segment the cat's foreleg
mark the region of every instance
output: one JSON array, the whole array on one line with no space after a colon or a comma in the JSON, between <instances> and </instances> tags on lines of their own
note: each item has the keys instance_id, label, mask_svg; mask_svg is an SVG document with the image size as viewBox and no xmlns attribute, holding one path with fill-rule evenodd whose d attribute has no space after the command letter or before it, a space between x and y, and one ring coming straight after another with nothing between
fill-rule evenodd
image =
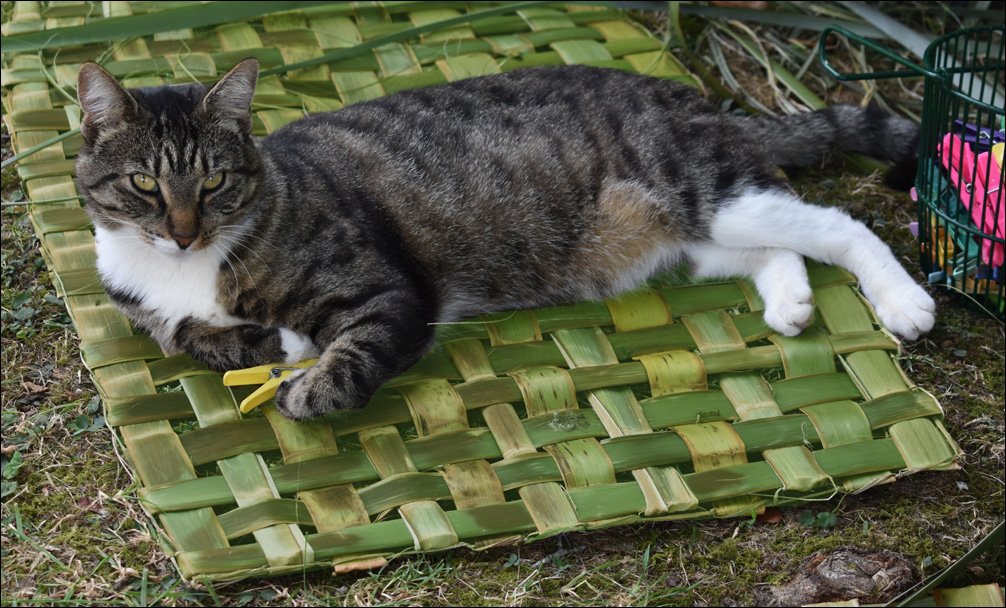
<instances>
[{"instance_id":1,"label":"cat's foreleg","mask_svg":"<svg viewBox=\"0 0 1006 608\"><path fill-rule=\"evenodd\" d=\"M727 203L718 211L711 227L711 239L718 244L730 248L773 247L789 249L829 264L836 264L852 272L859 280L861 289L874 306L881 320L893 333L908 339L915 339L930 330L935 322L935 304L931 297L913 280L897 261L888 246L862 224L839 210L809 205L787 191L771 190L752 190Z\"/></svg>"},{"instance_id":2,"label":"cat's foreleg","mask_svg":"<svg viewBox=\"0 0 1006 608\"><path fill-rule=\"evenodd\" d=\"M275 327L268 328L253 324L245 324L228 327L216 327L205 321L189 317L179 322L174 331L172 342L181 350L204 362L214 371L226 371L266 364L283 362L291 364L317 356L318 351L311 340L288 329Z\"/></svg>"},{"instance_id":3,"label":"cat's foreleg","mask_svg":"<svg viewBox=\"0 0 1006 608\"><path fill-rule=\"evenodd\" d=\"M385 382L402 373L417 361L431 346L433 338L432 326L409 315L407 307L388 307L385 312L377 312L374 307L370 313L363 312L352 320L337 315L331 326L324 329L316 339L325 346L316 364L305 370L295 372L277 388L276 405L279 412L293 420L315 417L339 409L356 409L365 406L375 391Z\"/></svg>"},{"instance_id":4,"label":"cat's foreleg","mask_svg":"<svg viewBox=\"0 0 1006 608\"><path fill-rule=\"evenodd\" d=\"M693 275L708 277L726 277L743 274L750 275L765 304L764 319L771 328L786 336L795 336L802 332L809 323L812 312L812 293L802 256L791 250L774 248L729 248L714 244L704 244L691 247L688 252Z\"/></svg>"}]
</instances>

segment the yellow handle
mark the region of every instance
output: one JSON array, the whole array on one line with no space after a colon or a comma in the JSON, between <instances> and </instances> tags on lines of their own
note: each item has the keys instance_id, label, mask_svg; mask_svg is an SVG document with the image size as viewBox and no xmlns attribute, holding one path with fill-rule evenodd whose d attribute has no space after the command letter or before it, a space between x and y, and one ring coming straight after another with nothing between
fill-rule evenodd
<instances>
[{"instance_id":1,"label":"yellow handle","mask_svg":"<svg viewBox=\"0 0 1006 608\"><path fill-rule=\"evenodd\" d=\"M262 384L273 377L273 370L281 371L288 368L308 368L314 365L318 360L318 358L305 360L292 365L279 363L267 364L249 368L228 371L224 373L223 379L223 383L228 386L237 386L253 384Z\"/></svg>"},{"instance_id":2,"label":"yellow handle","mask_svg":"<svg viewBox=\"0 0 1006 608\"><path fill-rule=\"evenodd\" d=\"M223 382L226 386L238 386L254 384L261 384L267 381L270 377L271 370L279 365L273 364L268 364L255 367L228 371L224 373Z\"/></svg>"},{"instance_id":3,"label":"yellow handle","mask_svg":"<svg viewBox=\"0 0 1006 608\"><path fill-rule=\"evenodd\" d=\"M291 372L286 372L279 378L269 380L242 401L240 405L240 409L241 413L246 414L252 410L273 397L280 383Z\"/></svg>"},{"instance_id":4,"label":"yellow handle","mask_svg":"<svg viewBox=\"0 0 1006 608\"><path fill-rule=\"evenodd\" d=\"M223 383L228 386L235 386L255 384L263 384L240 403L240 409L242 413L247 413L273 397L279 384L298 369L308 368L316 363L319 359L308 359L292 365L276 364L269 364L243 369L229 371L224 374Z\"/></svg>"}]
</instances>

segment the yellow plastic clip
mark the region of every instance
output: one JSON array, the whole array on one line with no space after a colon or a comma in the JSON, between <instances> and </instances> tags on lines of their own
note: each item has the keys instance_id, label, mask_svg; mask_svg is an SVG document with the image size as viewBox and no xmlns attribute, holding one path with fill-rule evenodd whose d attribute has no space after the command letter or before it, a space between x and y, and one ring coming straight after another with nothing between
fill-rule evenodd
<instances>
[{"instance_id":1,"label":"yellow plastic clip","mask_svg":"<svg viewBox=\"0 0 1006 608\"><path fill-rule=\"evenodd\" d=\"M308 359L292 365L268 364L250 368L228 371L223 375L223 383L227 386L236 386L258 384L262 385L240 403L240 411L246 414L274 396L279 384L297 370L311 367L319 359Z\"/></svg>"}]
</instances>

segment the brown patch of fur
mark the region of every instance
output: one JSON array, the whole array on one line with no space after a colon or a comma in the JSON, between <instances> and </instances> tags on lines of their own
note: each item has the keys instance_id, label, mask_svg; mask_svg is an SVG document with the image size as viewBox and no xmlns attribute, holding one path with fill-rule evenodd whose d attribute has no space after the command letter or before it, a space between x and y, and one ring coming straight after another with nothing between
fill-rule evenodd
<instances>
[{"instance_id":1,"label":"brown patch of fur","mask_svg":"<svg viewBox=\"0 0 1006 608\"><path fill-rule=\"evenodd\" d=\"M660 204L646 188L636 183L625 181L610 181L603 186L598 198L598 216L590 246L582 248L577 255L576 266L583 268L603 291L620 290L633 286L646 278L659 263L676 245L681 246L682 240L659 217Z\"/></svg>"}]
</instances>

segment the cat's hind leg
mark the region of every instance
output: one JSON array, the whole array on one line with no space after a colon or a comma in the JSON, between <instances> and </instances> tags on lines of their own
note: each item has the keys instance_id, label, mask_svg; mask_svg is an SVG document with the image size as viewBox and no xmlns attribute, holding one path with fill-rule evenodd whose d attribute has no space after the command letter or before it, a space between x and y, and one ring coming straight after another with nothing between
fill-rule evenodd
<instances>
[{"instance_id":1,"label":"cat's hind leg","mask_svg":"<svg viewBox=\"0 0 1006 608\"><path fill-rule=\"evenodd\" d=\"M862 291L874 306L880 319L893 333L908 339L915 339L930 330L935 322L935 304L931 297L916 283L900 265L887 245L862 224L837 209L808 205L794 195L780 189L753 189L725 203L717 212L711 227L710 236L715 243L730 248L775 247L788 249L829 264L835 264L849 270L858 278Z\"/></svg>"},{"instance_id":2,"label":"cat's hind leg","mask_svg":"<svg viewBox=\"0 0 1006 608\"><path fill-rule=\"evenodd\" d=\"M764 319L771 328L786 336L795 336L802 332L809 323L813 311L812 294L803 257L792 250L773 248L729 248L714 244L703 244L689 248L688 255L693 275L707 277L726 277L743 274L750 275L765 304Z\"/></svg>"}]
</instances>

